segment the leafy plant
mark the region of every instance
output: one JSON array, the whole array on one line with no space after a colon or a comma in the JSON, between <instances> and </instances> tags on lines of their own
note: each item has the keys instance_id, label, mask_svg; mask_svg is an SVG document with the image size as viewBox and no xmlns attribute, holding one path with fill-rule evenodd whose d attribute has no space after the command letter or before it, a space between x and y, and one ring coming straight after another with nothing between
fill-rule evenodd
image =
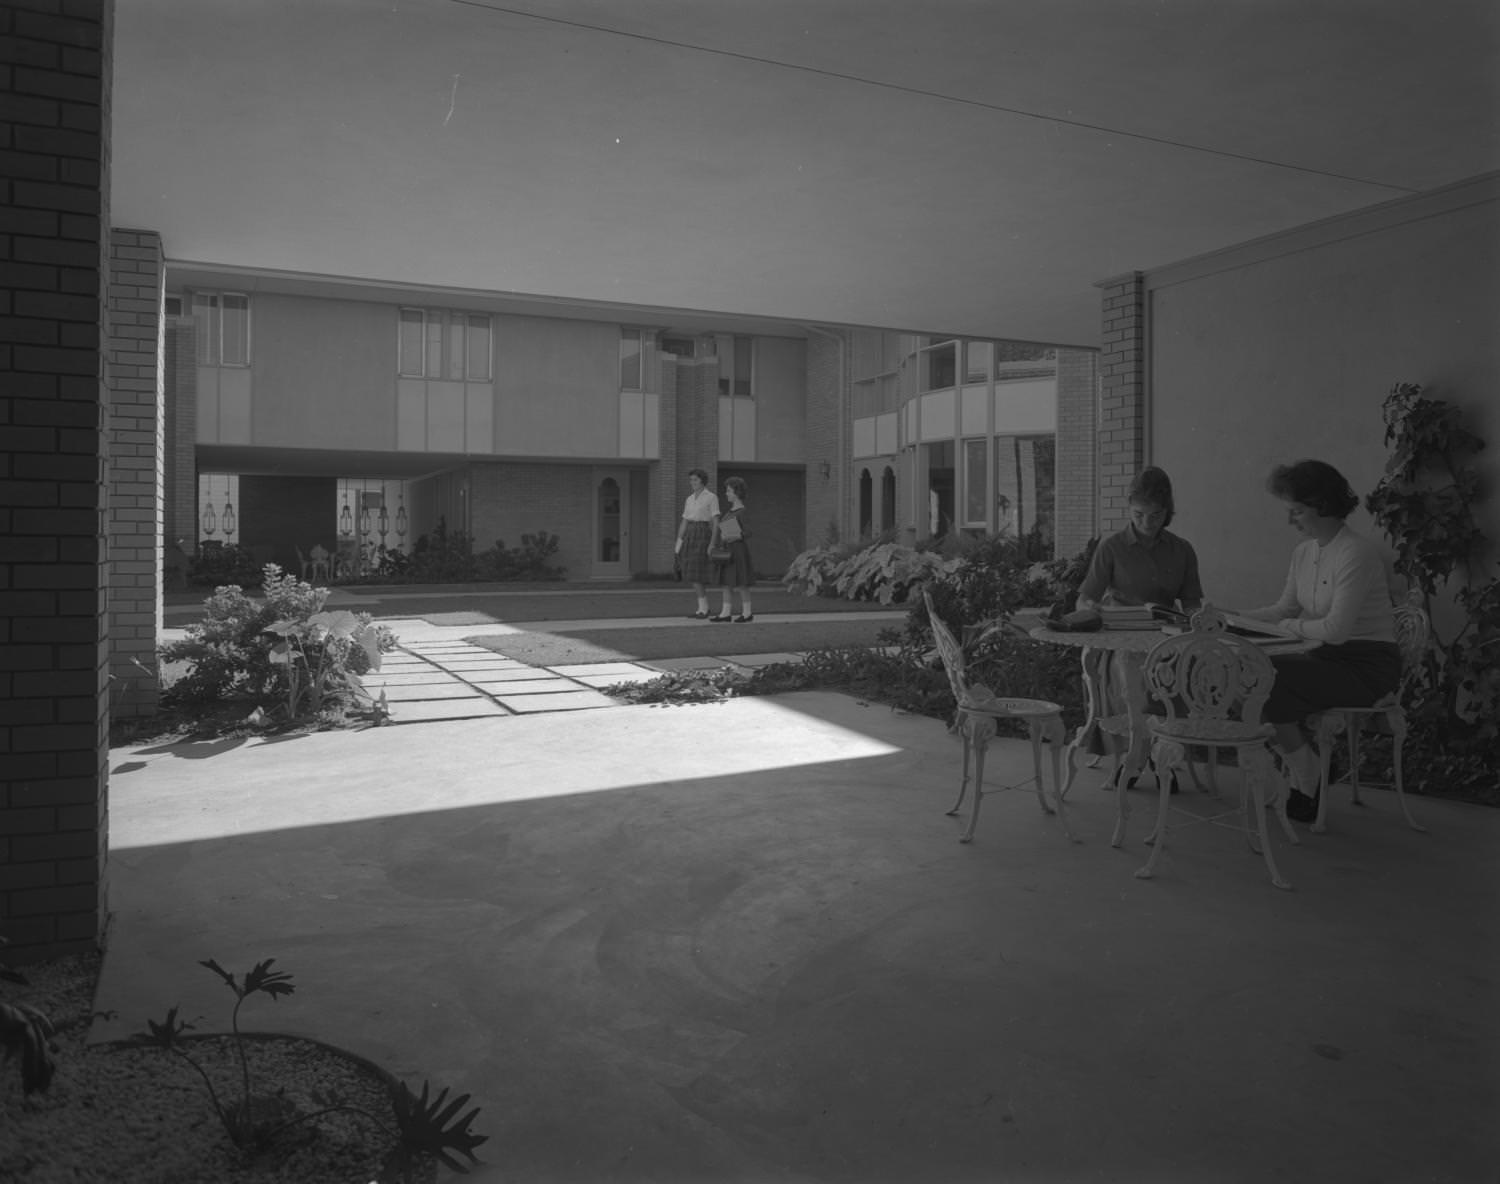
<instances>
[{"instance_id":1,"label":"leafy plant","mask_svg":"<svg viewBox=\"0 0 1500 1184\"><path fill-rule=\"evenodd\" d=\"M1485 443L1463 425L1461 410L1443 401L1426 398L1420 384L1400 383L1393 386L1382 407L1389 456L1384 475L1364 504L1396 550L1395 569L1419 590L1431 618L1434 598L1449 591L1462 618L1452 636L1443 637L1440 617L1434 619L1426 661L1408 686L1412 760L1419 782L1493 785L1500 754L1500 580L1483 558L1489 544L1479 524L1476 508L1483 490L1473 460Z\"/></svg>"},{"instance_id":2,"label":"leafy plant","mask_svg":"<svg viewBox=\"0 0 1500 1184\"><path fill-rule=\"evenodd\" d=\"M258 585L261 577L261 566L249 550L239 545L210 540L204 542L197 553L188 560L186 579L189 585L201 587L214 587L231 584L248 587Z\"/></svg>"},{"instance_id":3,"label":"leafy plant","mask_svg":"<svg viewBox=\"0 0 1500 1184\"><path fill-rule=\"evenodd\" d=\"M447 1103L447 1088L429 1103L429 1083L424 1081L419 1098L402 1082L390 1092L395 1128L367 1110L330 1097L320 1098L320 1109L300 1114L280 1090L276 1094L258 1093L252 1084L246 1038L239 1028L239 1012L247 998L260 993L274 1000L295 990L289 974L273 970L274 958L259 962L239 980L211 958L198 963L216 974L236 996L231 1018L231 1037L241 1070L239 1098L222 1100L204 1066L187 1050L185 1036L194 1026L178 1017L179 1006L171 1007L160 1022L147 1019L147 1029L130 1037L129 1043L158 1048L176 1055L196 1071L206 1087L212 1107L233 1144L246 1149L263 1150L290 1129L330 1113L343 1112L361 1116L393 1143L383 1176L387 1180L407 1179L422 1157L432 1156L464 1175L470 1170L457 1156L479 1164L473 1150L488 1139L469 1130L479 1111L478 1106L458 1117L470 1097L466 1093Z\"/></svg>"},{"instance_id":4,"label":"leafy plant","mask_svg":"<svg viewBox=\"0 0 1500 1184\"><path fill-rule=\"evenodd\" d=\"M476 568L472 537L468 533L448 530L445 519L440 517L432 534L420 536L414 545L406 573L408 579L414 582L440 583L469 581L475 578Z\"/></svg>"},{"instance_id":5,"label":"leafy plant","mask_svg":"<svg viewBox=\"0 0 1500 1184\"><path fill-rule=\"evenodd\" d=\"M361 693L357 677L378 665L379 655L394 648L397 640L386 626L375 624L367 613L322 613L329 591L307 584L270 563L264 569L262 597L252 598L239 586L220 587L205 602L204 620L187 627L187 637L158 647L160 662L186 662L188 668L163 694L164 705L187 708L238 696L266 711L283 704L289 719L296 719L304 702L314 703L313 711L321 710L332 696L343 702Z\"/></svg>"},{"instance_id":6,"label":"leafy plant","mask_svg":"<svg viewBox=\"0 0 1500 1184\"><path fill-rule=\"evenodd\" d=\"M266 632L282 639L271 646L269 660L286 668L287 717L296 719L305 700L308 711L317 715L331 696L371 698L360 681L359 674L380 668L382 640L379 627L367 616L344 611L318 613L304 620L289 618L266 625Z\"/></svg>"},{"instance_id":7,"label":"leafy plant","mask_svg":"<svg viewBox=\"0 0 1500 1184\"><path fill-rule=\"evenodd\" d=\"M49 1018L40 1011L24 1003L0 1000L0 1055L7 1061L18 1060L23 1092L28 1094L47 1090L56 1071L51 1040L55 1030ZM0 980L25 986L29 983L25 975L0 961ZM0 945L8 944L8 939L0 936Z\"/></svg>"}]
</instances>

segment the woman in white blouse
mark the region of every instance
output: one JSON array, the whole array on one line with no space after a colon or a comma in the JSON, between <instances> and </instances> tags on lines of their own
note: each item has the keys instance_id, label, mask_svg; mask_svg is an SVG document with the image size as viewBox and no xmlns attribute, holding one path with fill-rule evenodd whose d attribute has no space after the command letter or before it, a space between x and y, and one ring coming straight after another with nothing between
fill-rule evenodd
<instances>
[{"instance_id":1,"label":"woman in white blouse","mask_svg":"<svg viewBox=\"0 0 1500 1184\"><path fill-rule=\"evenodd\" d=\"M1267 482L1268 490L1288 505L1288 521L1304 538L1293 553L1285 586L1278 602L1241 614L1276 624L1288 633L1320 643L1309 652L1272 658L1278 674L1262 718L1275 725L1277 741L1292 777L1293 792L1287 806L1288 817L1307 822L1316 816L1319 764L1303 732L1302 721L1310 715L1336 706L1368 706L1397 687L1401 670L1385 557L1374 542L1350 529L1344 521L1360 502L1341 473L1323 461L1304 460L1274 469Z\"/></svg>"},{"instance_id":2,"label":"woman in white blouse","mask_svg":"<svg viewBox=\"0 0 1500 1184\"><path fill-rule=\"evenodd\" d=\"M678 529L675 548L684 581L692 583L697 597L697 611L689 616L695 619L706 620L710 616L706 585L714 577L707 551L721 512L717 496L708 485L708 474L703 468L693 468L688 475L691 491L686 500Z\"/></svg>"}]
</instances>

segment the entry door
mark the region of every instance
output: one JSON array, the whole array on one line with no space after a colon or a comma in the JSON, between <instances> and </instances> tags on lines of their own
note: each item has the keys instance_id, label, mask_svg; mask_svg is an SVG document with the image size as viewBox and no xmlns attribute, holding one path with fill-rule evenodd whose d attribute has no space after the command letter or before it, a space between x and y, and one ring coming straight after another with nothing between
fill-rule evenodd
<instances>
[{"instance_id":1,"label":"entry door","mask_svg":"<svg viewBox=\"0 0 1500 1184\"><path fill-rule=\"evenodd\" d=\"M595 579L627 579L630 575L630 472L624 469L595 469L593 485L593 529L591 577Z\"/></svg>"}]
</instances>

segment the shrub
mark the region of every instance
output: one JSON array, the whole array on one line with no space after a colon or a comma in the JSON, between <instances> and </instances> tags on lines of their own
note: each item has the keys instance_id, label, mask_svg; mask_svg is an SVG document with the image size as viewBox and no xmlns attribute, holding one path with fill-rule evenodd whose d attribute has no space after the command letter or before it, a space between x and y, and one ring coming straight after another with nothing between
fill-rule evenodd
<instances>
[{"instance_id":1,"label":"shrub","mask_svg":"<svg viewBox=\"0 0 1500 1184\"><path fill-rule=\"evenodd\" d=\"M357 677L378 664L378 654L394 649L396 639L385 626L375 625L368 614L321 614L329 591L300 581L271 563L264 567L262 598L251 598L240 586L221 586L205 602L204 620L187 627L187 637L159 647L160 662L187 662L188 670L163 693L164 705L184 707L240 696L267 710L288 703L288 718L295 718L308 697L300 693L296 677L320 670L319 709L325 693L344 701L360 693ZM288 656L291 645L297 646L297 658Z\"/></svg>"},{"instance_id":2,"label":"shrub","mask_svg":"<svg viewBox=\"0 0 1500 1184\"><path fill-rule=\"evenodd\" d=\"M448 530L445 520L441 516L432 534L419 537L414 546L406 574L412 582L438 583L471 581L476 577L476 564L471 536L464 532Z\"/></svg>"},{"instance_id":3,"label":"shrub","mask_svg":"<svg viewBox=\"0 0 1500 1184\"><path fill-rule=\"evenodd\" d=\"M249 550L236 544L227 544L210 541L202 544L198 552L188 560L186 580L191 587L216 587L233 584L245 587L259 586L261 579L261 568Z\"/></svg>"},{"instance_id":4,"label":"shrub","mask_svg":"<svg viewBox=\"0 0 1500 1184\"><path fill-rule=\"evenodd\" d=\"M508 548L502 540L497 540L490 550L477 557L477 573L480 579L506 581L542 581L561 580L566 577L566 568L549 562L560 546L560 537L549 532L541 531L533 534L522 534L519 548Z\"/></svg>"},{"instance_id":5,"label":"shrub","mask_svg":"<svg viewBox=\"0 0 1500 1184\"><path fill-rule=\"evenodd\" d=\"M1364 504L1396 550L1395 568L1418 590L1430 614L1434 596L1449 590L1461 615L1456 631L1444 638L1436 621L1425 660L1407 687L1410 730L1402 761L1417 786L1495 792L1500 755L1500 579L1483 557L1490 544L1480 527L1475 507L1484 490L1473 460L1485 443L1464 427L1459 409L1443 401L1426 398L1419 384L1403 383L1394 385L1382 407L1389 457L1384 476Z\"/></svg>"}]
</instances>

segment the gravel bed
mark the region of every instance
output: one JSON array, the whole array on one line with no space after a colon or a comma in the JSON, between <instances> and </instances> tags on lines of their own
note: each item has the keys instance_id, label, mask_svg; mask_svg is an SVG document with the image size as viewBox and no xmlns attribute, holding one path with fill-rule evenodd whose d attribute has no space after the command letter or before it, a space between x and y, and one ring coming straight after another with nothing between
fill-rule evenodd
<instances>
[{"instance_id":1,"label":"gravel bed","mask_svg":"<svg viewBox=\"0 0 1500 1184\"><path fill-rule=\"evenodd\" d=\"M212 1182L324 1184L366 1184L377 1179L391 1142L366 1117L332 1112L295 1125L268 1150L254 1157L233 1146L214 1112L203 1079L177 1055L161 1049L114 1044L86 1045L100 960L98 955L76 955L21 968L31 985L0 984L0 997L10 1003L28 1003L53 1022L56 1074L46 1092L23 1095L18 1063L0 1059L0 1179L9 1184L188 1184ZM375 1066L314 1040L262 1035L246 1042L253 1091L280 1094L280 1104L307 1114L322 1108L315 1094L370 1111L392 1130L395 1126L385 1077ZM222 1102L240 1097L242 1079L232 1037L202 1035L185 1046L210 1076ZM413 1173L413 1184L431 1184L438 1172L435 1160Z\"/></svg>"}]
</instances>

